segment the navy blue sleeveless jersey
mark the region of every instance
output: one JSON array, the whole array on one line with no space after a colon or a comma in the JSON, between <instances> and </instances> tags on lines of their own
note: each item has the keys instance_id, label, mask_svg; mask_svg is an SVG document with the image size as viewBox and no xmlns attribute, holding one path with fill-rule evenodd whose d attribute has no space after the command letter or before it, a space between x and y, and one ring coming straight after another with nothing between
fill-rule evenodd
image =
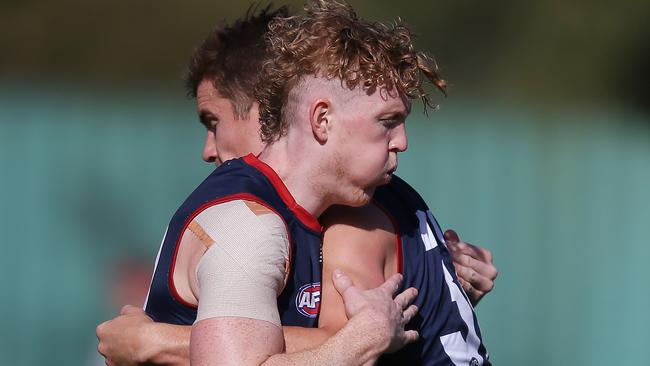
<instances>
[{"instance_id":1,"label":"navy blue sleeveless jersey","mask_svg":"<svg viewBox=\"0 0 650 366\"><path fill-rule=\"evenodd\" d=\"M420 291L414 303L418 307L419 311L415 318L407 325L407 329L417 329L420 334L420 339L397 353L383 356L380 360L379 365L490 365L487 352L483 344L478 323L472 307L458 281L451 257L447 249L441 229L424 201L415 190L397 176L393 176L390 183L377 189L372 201L389 216L397 233L398 271L404 275L399 292L413 286Z\"/></svg>"},{"instance_id":2,"label":"navy blue sleeveless jersey","mask_svg":"<svg viewBox=\"0 0 650 366\"><path fill-rule=\"evenodd\" d=\"M286 285L277 300L280 318L283 325L307 327L316 327L320 304L321 254L322 230L318 221L299 205L295 201L280 179L272 169L252 155L228 161L221 165L200 184L175 213L169 224L159 252L145 307L145 312L156 321L174 324L189 325L196 320L197 308L181 299L174 287L172 277L177 250L183 234L192 219L206 208L224 202L241 199L257 202L276 212L286 224L290 245L290 270ZM251 293L251 302L256 297Z\"/></svg>"}]
</instances>

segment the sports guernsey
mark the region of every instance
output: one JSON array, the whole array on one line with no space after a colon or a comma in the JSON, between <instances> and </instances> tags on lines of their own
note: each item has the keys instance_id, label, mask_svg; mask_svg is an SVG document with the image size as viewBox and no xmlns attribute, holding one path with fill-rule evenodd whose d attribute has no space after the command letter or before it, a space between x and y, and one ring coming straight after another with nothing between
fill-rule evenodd
<instances>
[{"instance_id":1,"label":"sports guernsey","mask_svg":"<svg viewBox=\"0 0 650 366\"><path fill-rule=\"evenodd\" d=\"M463 365L467 366L490 365L486 349L482 341L479 326L472 307L458 281L451 257L447 249L441 229L424 201L415 190L397 176L393 176L390 183L377 189L372 201L389 216L396 230L398 261L398 270L404 277L398 293L410 287L418 288L418 295L414 303L419 309L418 313L406 328L419 330L420 339L396 353L382 356L379 365Z\"/></svg>"},{"instance_id":2,"label":"sports guernsey","mask_svg":"<svg viewBox=\"0 0 650 366\"><path fill-rule=\"evenodd\" d=\"M276 173L268 166L252 155L241 158L228 161L221 165L201 183L179 208L170 221L157 258L153 276L145 306L145 312L157 322L185 325L191 325L196 319L197 309L194 305L186 302L178 295L172 280L175 259L182 236L192 219L207 208L220 203L236 200L255 201L274 211L286 224L290 247L290 259L288 276L285 287L277 299L281 323L285 325L307 327L316 327L320 304L321 256L322 230L318 221L299 205L295 201ZM255 294L251 294L251 301L255 301Z\"/></svg>"}]
</instances>

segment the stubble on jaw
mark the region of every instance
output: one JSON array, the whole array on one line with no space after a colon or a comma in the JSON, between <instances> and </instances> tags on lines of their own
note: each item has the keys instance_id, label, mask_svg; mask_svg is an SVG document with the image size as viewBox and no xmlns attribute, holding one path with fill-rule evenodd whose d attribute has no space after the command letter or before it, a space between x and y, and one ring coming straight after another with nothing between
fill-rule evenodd
<instances>
[{"instance_id":1,"label":"stubble on jaw","mask_svg":"<svg viewBox=\"0 0 650 366\"><path fill-rule=\"evenodd\" d=\"M354 192L346 193L348 192L337 193L335 197L341 197L346 200L340 204L356 207L359 207L368 204L374 192L374 188L356 187L353 185L349 185L349 189L354 189ZM335 173L336 181L335 183L342 182L340 183L347 182L349 175L350 175L345 163L348 158L336 153L333 159L333 169ZM339 187L343 184L336 184L336 187ZM348 184L344 185L348 187Z\"/></svg>"}]
</instances>

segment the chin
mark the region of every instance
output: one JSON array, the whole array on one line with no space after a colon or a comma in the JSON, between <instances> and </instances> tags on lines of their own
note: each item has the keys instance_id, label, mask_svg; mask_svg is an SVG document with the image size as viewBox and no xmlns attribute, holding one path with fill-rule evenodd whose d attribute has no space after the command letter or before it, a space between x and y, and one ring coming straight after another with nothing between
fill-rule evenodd
<instances>
[{"instance_id":1,"label":"chin","mask_svg":"<svg viewBox=\"0 0 650 366\"><path fill-rule=\"evenodd\" d=\"M370 188L360 189L358 193L353 196L352 199L347 202L343 203L343 205L354 207L359 207L364 206L369 203L373 196L374 195L375 187Z\"/></svg>"}]
</instances>

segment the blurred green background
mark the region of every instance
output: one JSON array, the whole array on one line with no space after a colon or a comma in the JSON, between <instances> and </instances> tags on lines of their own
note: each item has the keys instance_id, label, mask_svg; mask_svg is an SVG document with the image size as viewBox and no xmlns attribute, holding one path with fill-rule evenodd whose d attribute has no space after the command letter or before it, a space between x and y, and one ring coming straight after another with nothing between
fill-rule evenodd
<instances>
[{"instance_id":1,"label":"blurred green background","mask_svg":"<svg viewBox=\"0 0 650 366\"><path fill-rule=\"evenodd\" d=\"M482 2L441 0L436 2L351 1L362 16L386 22L400 16L416 30L419 46L434 54L451 86L448 98L438 97L441 109L425 117L416 103L408 124L410 147L401 159L398 173L419 189L444 227L457 229L462 239L492 249L500 273L494 291L476 308L486 343L495 365L644 365L650 345L650 295L646 263L650 258L650 2L638 0L612 2L543 0ZM243 15L249 4L218 1L151 1L115 2L71 0L55 2L27 1L0 3L0 226L1 231L0 280L4 290L0 307L0 363L4 365L102 365L95 351L94 325L114 315L124 301L139 302L167 222L183 199L213 168L199 160L204 134L180 82L185 60L215 23ZM292 8L298 11L301 2L291 1Z\"/></svg>"}]
</instances>

